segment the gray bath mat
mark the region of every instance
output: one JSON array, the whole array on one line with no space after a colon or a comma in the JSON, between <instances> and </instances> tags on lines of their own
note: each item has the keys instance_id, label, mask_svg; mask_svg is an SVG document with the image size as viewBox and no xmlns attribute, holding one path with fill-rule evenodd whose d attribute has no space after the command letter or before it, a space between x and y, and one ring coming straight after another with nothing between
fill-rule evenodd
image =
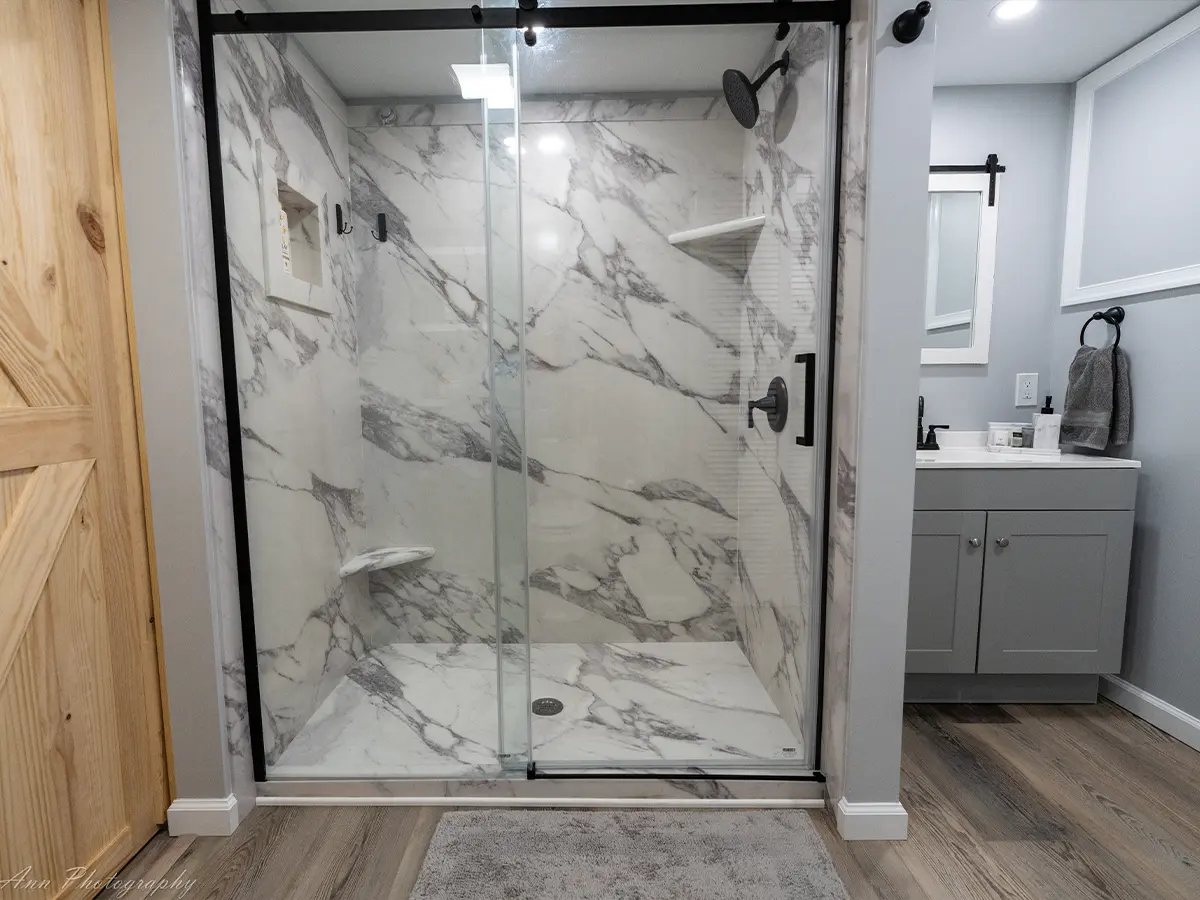
<instances>
[{"instance_id":1,"label":"gray bath mat","mask_svg":"<svg viewBox=\"0 0 1200 900\"><path fill-rule=\"evenodd\" d=\"M848 895L805 810L491 810L448 811L440 821L410 900L633 900L810 900L848 900Z\"/></svg>"}]
</instances>

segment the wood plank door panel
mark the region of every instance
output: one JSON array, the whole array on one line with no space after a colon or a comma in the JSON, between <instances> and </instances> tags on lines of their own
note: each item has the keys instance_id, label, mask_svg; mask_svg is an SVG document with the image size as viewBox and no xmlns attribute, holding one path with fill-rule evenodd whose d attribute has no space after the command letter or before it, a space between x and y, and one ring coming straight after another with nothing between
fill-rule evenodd
<instances>
[{"instance_id":1,"label":"wood plank door panel","mask_svg":"<svg viewBox=\"0 0 1200 900\"><path fill-rule=\"evenodd\" d=\"M71 880L71 871L85 870L93 880L108 877L145 843L164 819L167 794L152 575L118 188L104 0L3 0L0 4L0 899L94 895Z\"/></svg>"}]
</instances>

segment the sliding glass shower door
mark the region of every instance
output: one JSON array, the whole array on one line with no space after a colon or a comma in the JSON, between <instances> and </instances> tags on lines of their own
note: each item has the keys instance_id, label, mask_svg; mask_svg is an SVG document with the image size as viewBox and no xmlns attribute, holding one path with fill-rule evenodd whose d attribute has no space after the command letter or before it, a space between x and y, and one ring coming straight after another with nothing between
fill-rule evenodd
<instances>
[{"instance_id":1,"label":"sliding glass shower door","mask_svg":"<svg viewBox=\"0 0 1200 900\"><path fill-rule=\"evenodd\" d=\"M660 30L624 28L549 29L517 44L522 97L519 147L524 331L528 580L533 762L542 773L599 768L768 772L813 768L816 736L832 238L835 39L828 25L797 25L780 41L774 25L673 27L666 42ZM782 57L788 62L759 89L751 127L739 123L721 91L726 69L744 70L748 83Z\"/></svg>"},{"instance_id":2,"label":"sliding glass shower door","mask_svg":"<svg viewBox=\"0 0 1200 900\"><path fill-rule=\"evenodd\" d=\"M531 758L530 633L528 575L527 510L529 464L526 449L525 358L521 212L522 150L520 67L517 56L517 31L483 31L481 62L491 83L500 85L482 99L484 180L486 203L490 426L494 548L498 709L498 758L505 771L526 773Z\"/></svg>"},{"instance_id":3,"label":"sliding glass shower door","mask_svg":"<svg viewBox=\"0 0 1200 900\"><path fill-rule=\"evenodd\" d=\"M254 612L246 620L261 711L257 748L269 779L493 778L586 771L794 774L815 766L833 237L834 28L797 22L781 39L774 24L653 28L516 28L219 35L216 40L217 105L240 420L239 444Z\"/></svg>"}]
</instances>

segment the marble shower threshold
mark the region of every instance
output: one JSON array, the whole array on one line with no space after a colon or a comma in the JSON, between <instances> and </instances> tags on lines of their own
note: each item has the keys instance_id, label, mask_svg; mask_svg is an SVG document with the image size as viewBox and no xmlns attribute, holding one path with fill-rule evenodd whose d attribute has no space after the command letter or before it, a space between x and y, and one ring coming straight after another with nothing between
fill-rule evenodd
<instances>
[{"instance_id":1,"label":"marble shower threshold","mask_svg":"<svg viewBox=\"0 0 1200 900\"><path fill-rule=\"evenodd\" d=\"M782 719L739 646L733 642L649 642L592 644L560 643L534 644L531 651L531 700L548 697L561 701L564 710L553 716L533 716L533 754L538 763L588 766L677 764L735 766L796 759L804 743ZM268 772L268 779L493 778L500 769L498 755L497 656L490 644L396 643L369 654L345 676ZM522 684L519 709L509 714L526 714Z\"/></svg>"}]
</instances>

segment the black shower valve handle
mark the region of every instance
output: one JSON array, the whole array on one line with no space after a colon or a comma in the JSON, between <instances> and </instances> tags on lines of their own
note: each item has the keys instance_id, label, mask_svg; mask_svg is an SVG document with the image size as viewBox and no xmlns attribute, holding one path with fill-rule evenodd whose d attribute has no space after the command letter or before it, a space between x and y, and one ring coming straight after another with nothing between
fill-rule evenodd
<instances>
[{"instance_id":1,"label":"black shower valve handle","mask_svg":"<svg viewBox=\"0 0 1200 900\"><path fill-rule=\"evenodd\" d=\"M753 414L756 409L766 413L775 413L777 406L777 402L774 395L769 395L757 400L752 400L748 402L747 416L748 416L748 427L753 429L754 425Z\"/></svg>"},{"instance_id":2,"label":"black shower valve handle","mask_svg":"<svg viewBox=\"0 0 1200 900\"><path fill-rule=\"evenodd\" d=\"M788 416L788 391L783 378L776 376L771 381L767 389L765 396L757 400L748 401L747 416L748 428L753 429L755 426L753 416L754 411L758 409L766 414L769 427L775 432L781 432L785 427Z\"/></svg>"}]
</instances>

